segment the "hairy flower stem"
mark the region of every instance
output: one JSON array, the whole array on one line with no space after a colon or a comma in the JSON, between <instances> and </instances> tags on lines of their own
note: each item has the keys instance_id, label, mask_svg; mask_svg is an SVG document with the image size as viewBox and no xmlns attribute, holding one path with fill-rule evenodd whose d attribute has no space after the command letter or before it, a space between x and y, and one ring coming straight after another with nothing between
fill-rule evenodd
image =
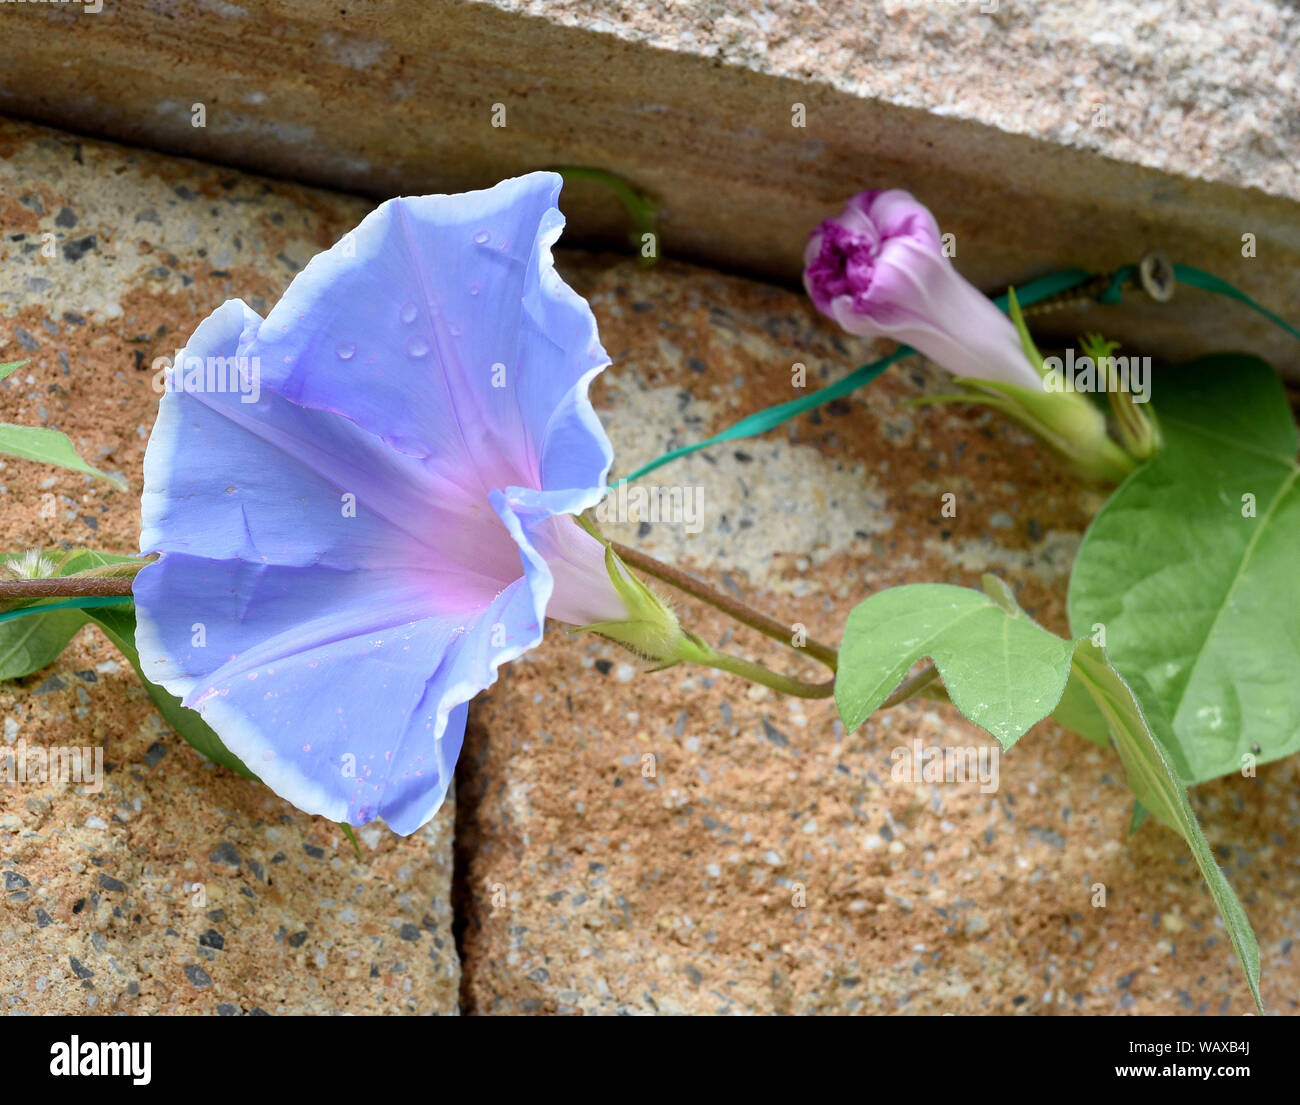
<instances>
[{"instance_id":1,"label":"hairy flower stem","mask_svg":"<svg viewBox=\"0 0 1300 1105\"><path fill-rule=\"evenodd\" d=\"M835 671L839 654L834 648L808 637L803 645L795 645L788 626L755 610L676 569L630 547L610 541L610 547L626 563L723 612L740 623L809 656ZM132 595L132 576L151 559L142 557L138 562L126 562L103 566L75 576L0 581L0 600L33 600L64 597L111 597ZM788 695L813 699L832 697L834 690L834 679L819 684L786 676L754 662L712 648L695 636L690 634L683 659L731 673ZM904 683L880 705L882 709L895 706L922 691L939 676L932 664Z\"/></svg>"},{"instance_id":2,"label":"hairy flower stem","mask_svg":"<svg viewBox=\"0 0 1300 1105\"><path fill-rule=\"evenodd\" d=\"M746 626L797 651L805 653L827 667L833 672L837 670L838 654L836 649L809 637L801 645L794 643L795 636L790 626L760 613L683 572L634 549L616 542L608 542L611 549L626 563L721 611ZM819 686L814 683L803 686Z\"/></svg>"},{"instance_id":3,"label":"hairy flower stem","mask_svg":"<svg viewBox=\"0 0 1300 1105\"><path fill-rule=\"evenodd\" d=\"M48 571L57 571L76 553L76 549L60 560L35 571L22 558L9 560L6 571L20 578L0 579L0 609L7 611L49 598L111 598L132 596L132 578L144 566L154 560L153 556L113 562L65 576L44 574Z\"/></svg>"},{"instance_id":4,"label":"hairy flower stem","mask_svg":"<svg viewBox=\"0 0 1300 1105\"><path fill-rule=\"evenodd\" d=\"M95 577L75 576L19 580L0 580L0 599L40 599L56 597L69 597L130 596L132 592L132 579L128 577Z\"/></svg>"},{"instance_id":5,"label":"hairy flower stem","mask_svg":"<svg viewBox=\"0 0 1300 1105\"><path fill-rule=\"evenodd\" d=\"M630 547L610 541L610 546L624 562L727 614L740 623L809 656L835 671L839 654L834 648L809 637L802 646L795 644L788 626L759 612L676 569ZM64 597L111 597L132 595L132 576L151 559L142 557L139 561L111 564L75 576L17 580L0 580L0 600L33 600ZM691 634L682 659L728 672L791 696L815 699L833 697L835 680L815 683L786 676L753 662L712 648ZM921 692L939 676L931 664L902 685L880 705L882 709L894 706Z\"/></svg>"}]
</instances>

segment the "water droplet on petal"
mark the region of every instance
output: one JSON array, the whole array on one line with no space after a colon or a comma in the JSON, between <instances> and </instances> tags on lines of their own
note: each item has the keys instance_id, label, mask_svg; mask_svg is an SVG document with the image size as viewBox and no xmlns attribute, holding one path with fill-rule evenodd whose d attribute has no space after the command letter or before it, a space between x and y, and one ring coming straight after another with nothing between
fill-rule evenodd
<instances>
[{"instance_id":1,"label":"water droplet on petal","mask_svg":"<svg viewBox=\"0 0 1300 1105\"><path fill-rule=\"evenodd\" d=\"M477 296L482 291L478 282L471 282L468 288L469 294L472 296Z\"/></svg>"},{"instance_id":2,"label":"water droplet on petal","mask_svg":"<svg viewBox=\"0 0 1300 1105\"><path fill-rule=\"evenodd\" d=\"M449 332L451 336L456 337L460 336L463 332L463 328L457 324L449 324Z\"/></svg>"},{"instance_id":3,"label":"water droplet on petal","mask_svg":"<svg viewBox=\"0 0 1300 1105\"><path fill-rule=\"evenodd\" d=\"M411 357L420 358L427 355L429 351L428 343L421 337L415 336L410 339L406 346L406 351Z\"/></svg>"},{"instance_id":4,"label":"water droplet on petal","mask_svg":"<svg viewBox=\"0 0 1300 1105\"><path fill-rule=\"evenodd\" d=\"M336 354L340 360L349 360L356 354L356 344L349 342L340 342L336 347Z\"/></svg>"},{"instance_id":5,"label":"water droplet on petal","mask_svg":"<svg viewBox=\"0 0 1300 1105\"><path fill-rule=\"evenodd\" d=\"M407 302L400 310L399 315L400 321L404 324L408 325L414 322L417 316L417 306L412 302Z\"/></svg>"},{"instance_id":6,"label":"water droplet on petal","mask_svg":"<svg viewBox=\"0 0 1300 1105\"><path fill-rule=\"evenodd\" d=\"M478 244L484 244L488 242L490 238L489 232L485 230L479 230L473 237L474 242Z\"/></svg>"}]
</instances>

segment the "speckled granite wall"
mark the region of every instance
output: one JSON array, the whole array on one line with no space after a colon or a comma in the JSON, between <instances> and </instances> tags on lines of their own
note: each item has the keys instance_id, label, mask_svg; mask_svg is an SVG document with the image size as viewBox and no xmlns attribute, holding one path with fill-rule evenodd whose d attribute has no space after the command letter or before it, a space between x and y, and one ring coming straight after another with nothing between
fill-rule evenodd
<instances>
[{"instance_id":1,"label":"speckled granite wall","mask_svg":"<svg viewBox=\"0 0 1300 1105\"><path fill-rule=\"evenodd\" d=\"M450 913L452 803L419 836L401 841L380 825L360 830L361 860L336 826L301 814L265 790L205 761L162 723L130 668L97 630L84 629L53 666L16 683L0 684L1 756L31 745L102 747L107 770L102 792L84 795L62 786L0 784L0 1002L5 1013L454 1013L459 977ZM6 458L0 461L0 529L5 550L68 542L128 554L138 549L141 461L156 405L151 360L179 348L198 321L232 294L265 310L305 261L356 223L368 204L0 120L0 362L26 358L29 363L0 384L0 419L66 431L92 464L126 475L132 495L69 471ZM55 256L42 253L49 234Z\"/></svg>"},{"instance_id":2,"label":"speckled granite wall","mask_svg":"<svg viewBox=\"0 0 1300 1105\"><path fill-rule=\"evenodd\" d=\"M484 0L501 10L528 15L765 74L823 83L855 95L980 124L1179 175L1217 181L1300 199L1300 185L1291 167L1300 136L1300 89L1293 61L1300 48L1300 21L1288 0L1027 0L824 0L761 0L747 4L710 0ZM1111 108L1111 125L1093 126L1092 109L1100 103Z\"/></svg>"},{"instance_id":3,"label":"speckled granite wall","mask_svg":"<svg viewBox=\"0 0 1300 1105\"><path fill-rule=\"evenodd\" d=\"M359 862L339 833L200 758L163 727L113 648L88 629L54 666L0 692L6 742L103 744L114 767L98 797L56 789L0 788L0 996L15 1012L456 1012L479 1012L1248 1012L1250 1001L1212 904L1178 838L1151 825L1126 843L1130 799L1116 759L1046 723L1003 758L999 790L892 783L890 751L914 739L981 746L991 741L948 709L912 704L845 735L828 703L794 703L705 670L644 674L612 647L555 633L476 704L458 778L456 916L463 962L452 945L451 809L420 837L400 842L379 826L362 831ZM774 434L680 461L647 482L703 490L700 531L632 518L608 529L830 639L867 590L919 579L971 584L987 569L1014 581L1026 606L1053 629L1064 629L1063 586L1078 538L1098 503L1016 430L989 413L903 406L940 380L916 362ZM33 362L0 386L0 417L65 429L90 459L139 485L139 466L155 400L146 369L230 293L272 303L298 265L356 221L364 202L6 123L0 126L0 360L29 355ZM648 271L623 258L561 252L561 270L591 301L613 361L593 395L624 470L790 394L791 362L806 363L814 387L873 354L816 318L804 300L774 287L672 263ZM1300 989L1297 767L1292 759L1198 789L1193 800L1260 937L1267 1005L1294 1014ZM0 521L8 548L57 539L131 551L138 518L135 500L79 476L9 460L0 471ZM715 643L726 633L721 621L683 602L687 622ZM782 665L778 651L742 634L732 647ZM958 494L958 517L938 516L942 492ZM1093 883L1109 887L1107 908L1091 907ZM58 257L41 260L38 244L53 233Z\"/></svg>"},{"instance_id":4,"label":"speckled granite wall","mask_svg":"<svg viewBox=\"0 0 1300 1105\"><path fill-rule=\"evenodd\" d=\"M661 199L662 248L668 255L795 282L808 230L860 188L907 187L935 209L970 278L989 291L1065 265L1106 272L1154 248L1221 275L1281 312L1300 302L1300 210L1295 165L1300 89L1294 76L1300 17L1288 0L1141 0L930 2L662 0L377 0L354 6L327 0L159 0L130 4L108 1L96 16L76 4L0 4L6 49L0 61L0 112L384 199L395 192L456 191L552 164L589 164L621 173ZM1103 314L1108 335L1157 355L1184 357L1225 334L1300 378L1291 340L1234 304L1189 289L1164 308L1136 302ZM587 184L569 191L573 231L612 243L624 239L624 215L609 193ZM1071 337L1083 323L1075 312L1043 324ZM1242 257L1242 234L1255 235L1256 256Z\"/></svg>"}]
</instances>

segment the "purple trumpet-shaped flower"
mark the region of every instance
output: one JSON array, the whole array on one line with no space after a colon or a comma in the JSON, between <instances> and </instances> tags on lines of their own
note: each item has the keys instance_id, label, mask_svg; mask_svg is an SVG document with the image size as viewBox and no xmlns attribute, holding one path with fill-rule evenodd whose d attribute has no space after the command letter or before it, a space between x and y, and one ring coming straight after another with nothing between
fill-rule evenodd
<instances>
[{"instance_id":1,"label":"purple trumpet-shaped flower","mask_svg":"<svg viewBox=\"0 0 1300 1105\"><path fill-rule=\"evenodd\" d=\"M885 337L910 345L958 377L970 377L1041 390L1040 376L1026 355L1016 328L1000 310L957 272L943 252L939 229L930 211L904 190L866 191L851 197L839 218L827 220L812 234L805 253L804 284L816 307L852 334Z\"/></svg>"},{"instance_id":2,"label":"purple trumpet-shaped flower","mask_svg":"<svg viewBox=\"0 0 1300 1105\"><path fill-rule=\"evenodd\" d=\"M398 833L411 834L435 814L446 793L463 739L468 701L495 680L499 666L539 644L545 616L576 625L617 622L628 612L606 568L604 547L570 517L602 499L613 452L586 395L590 381L608 363L589 306L555 273L550 249L562 229L557 174L534 173L476 193L388 200L339 244L311 260L264 321L241 301L228 301L198 327L173 371L146 454L141 551L162 554L136 577L137 643L145 674L201 713L227 746L280 795L309 812L358 825L380 816Z\"/></svg>"}]
</instances>

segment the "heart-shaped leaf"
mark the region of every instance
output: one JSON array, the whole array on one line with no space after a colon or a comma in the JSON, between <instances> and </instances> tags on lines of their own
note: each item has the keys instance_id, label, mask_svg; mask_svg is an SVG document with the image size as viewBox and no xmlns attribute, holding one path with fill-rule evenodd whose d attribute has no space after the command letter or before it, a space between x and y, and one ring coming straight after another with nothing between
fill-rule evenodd
<instances>
[{"instance_id":1,"label":"heart-shaped leaf","mask_svg":"<svg viewBox=\"0 0 1300 1105\"><path fill-rule=\"evenodd\" d=\"M1300 599L1296 581L1300 536L1300 469L1297 465L1297 431L1279 378L1266 363L1249 356L1224 354L1170 370L1157 395L1157 412L1166 447L1116 491L1095 519L1079 549L1068 592L1072 632L1092 636L1104 626L1106 655L1146 704L1169 716L1169 752L1185 783L1192 784L1239 770L1249 755L1263 763L1300 750Z\"/></svg>"},{"instance_id":2,"label":"heart-shaped leaf","mask_svg":"<svg viewBox=\"0 0 1300 1105\"><path fill-rule=\"evenodd\" d=\"M1012 613L992 597L970 589L944 584L917 584L888 589L869 598L851 612L844 632L835 687L836 701L845 727L854 729L889 696L912 665L923 657L933 658L951 702L968 718L996 737L1007 749L1029 728L1052 712L1061 698L1068 677L1071 645L1040 627L1016 608Z\"/></svg>"}]
</instances>

